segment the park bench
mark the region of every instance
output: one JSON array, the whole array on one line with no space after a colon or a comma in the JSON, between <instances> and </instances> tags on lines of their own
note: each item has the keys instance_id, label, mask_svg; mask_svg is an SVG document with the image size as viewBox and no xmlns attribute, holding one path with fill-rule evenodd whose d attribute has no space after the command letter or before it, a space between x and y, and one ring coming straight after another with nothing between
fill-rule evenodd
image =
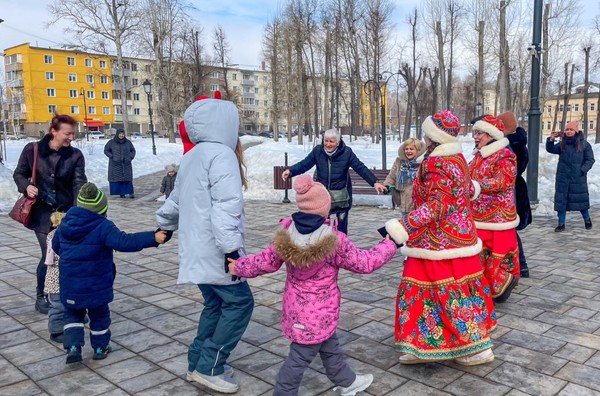
<instances>
[{"instance_id":1,"label":"park bench","mask_svg":"<svg viewBox=\"0 0 600 396\"><path fill-rule=\"evenodd\" d=\"M352 195L378 195L376 190L371 186L357 173L353 169L349 169L349 172L352 184ZM380 183L384 184L383 183L389 172L389 170L377 169L370 169ZM392 208L394 208L394 204L390 195L389 198L392 205Z\"/></svg>"}]
</instances>

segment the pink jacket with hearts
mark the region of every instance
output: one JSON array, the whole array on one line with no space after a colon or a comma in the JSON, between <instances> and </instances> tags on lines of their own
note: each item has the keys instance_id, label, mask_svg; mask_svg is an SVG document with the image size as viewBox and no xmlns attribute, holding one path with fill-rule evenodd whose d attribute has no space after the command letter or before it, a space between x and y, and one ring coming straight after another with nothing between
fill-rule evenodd
<instances>
[{"instance_id":1,"label":"pink jacket with hearts","mask_svg":"<svg viewBox=\"0 0 600 396\"><path fill-rule=\"evenodd\" d=\"M262 274L275 272L286 262L287 275L283 298L282 315L282 331L289 340L302 344L315 344L325 341L335 333L339 318L341 293L337 284L338 272L340 268L356 273L370 273L381 267L392 259L397 249L392 240L385 240L369 250L359 249L342 233L325 224L310 234L304 235L298 232L291 219L285 219L281 222L282 228L278 230L271 245L257 255L240 258L235 265L235 271L238 276L252 278Z\"/></svg>"}]
</instances>

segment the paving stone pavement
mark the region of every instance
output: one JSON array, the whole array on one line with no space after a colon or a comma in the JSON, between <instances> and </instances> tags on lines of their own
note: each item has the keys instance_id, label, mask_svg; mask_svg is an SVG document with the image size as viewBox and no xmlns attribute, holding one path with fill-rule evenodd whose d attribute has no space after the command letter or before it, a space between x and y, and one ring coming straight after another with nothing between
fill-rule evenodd
<instances>
[{"instance_id":1,"label":"paving stone pavement","mask_svg":"<svg viewBox=\"0 0 600 396\"><path fill-rule=\"evenodd\" d=\"M532 278L522 280L508 303L497 307L499 325L493 334L495 361L490 364L468 368L451 363L401 366L393 348L394 304L403 258L398 254L391 263L371 275L356 275L341 270L339 284L342 291L342 309L338 335L352 367L359 373L374 373L375 381L365 394L378 395L600 395L600 245L597 230L586 231L578 213L568 214L566 232L554 233L554 217L538 217L522 234ZM34 271L40 253L33 233L0 214L2 234L0 241L0 395L210 395L206 388L185 381L187 345L195 335L202 299L197 287L190 285L177 286L177 233L169 244L137 253L115 253L118 271L115 284L115 300L111 303L113 351L106 360L94 361L89 346L84 347L84 363L66 366L63 348L49 340L46 317L34 311ZM276 374L286 355L289 343L280 332L280 308L285 275L283 271L249 280L257 304L249 328L229 360L241 388L238 395L271 395ZM110 198L108 217L124 230L130 232L155 229L154 212L161 204L154 200L163 172L135 179L137 200ZM246 202L248 253L255 253L267 246L280 218L289 215L295 206L275 203ZM359 247L370 247L379 240L376 229L396 213L388 209L357 206L350 213L350 237ZM300 395L335 395L318 358L304 375ZM592 219L600 219L600 208L592 208Z\"/></svg>"}]
</instances>

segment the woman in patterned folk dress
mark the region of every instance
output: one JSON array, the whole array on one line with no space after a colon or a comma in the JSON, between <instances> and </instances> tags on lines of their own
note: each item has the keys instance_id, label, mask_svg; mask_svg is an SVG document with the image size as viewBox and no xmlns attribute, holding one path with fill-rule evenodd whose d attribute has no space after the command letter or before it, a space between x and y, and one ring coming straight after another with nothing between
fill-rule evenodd
<instances>
[{"instance_id":1,"label":"woman in patterned folk dress","mask_svg":"<svg viewBox=\"0 0 600 396\"><path fill-rule=\"evenodd\" d=\"M477 229L477 233L483 244L483 248L480 254L485 276L491 287L491 293L495 303L503 303L507 301L520 276L519 254L516 230L519 220L516 211L515 197L514 193L517 170L516 155L508 148L509 142L504 133L504 126L502 121L494 116L488 115L477 121L473 127L473 134L476 145L474 157L469 164L470 174L477 192L472 203L472 213Z\"/></svg>"},{"instance_id":2,"label":"woman in patterned folk dress","mask_svg":"<svg viewBox=\"0 0 600 396\"><path fill-rule=\"evenodd\" d=\"M479 257L482 245L478 238L471 212L469 196L474 188L470 181L467 162L462 154L462 148L456 137L459 131L459 121L451 112L446 110L429 117L423 123L427 152L419 158L421 162L413 187L414 210L406 214L402 218L389 220L386 224L386 230L397 243L405 243L400 252L407 257L397 295L395 328L396 348L405 354L400 357L400 363L405 364L423 363L454 359L458 364L473 365L491 362L494 358L488 333L497 324L489 285L483 274Z\"/></svg>"}]
</instances>

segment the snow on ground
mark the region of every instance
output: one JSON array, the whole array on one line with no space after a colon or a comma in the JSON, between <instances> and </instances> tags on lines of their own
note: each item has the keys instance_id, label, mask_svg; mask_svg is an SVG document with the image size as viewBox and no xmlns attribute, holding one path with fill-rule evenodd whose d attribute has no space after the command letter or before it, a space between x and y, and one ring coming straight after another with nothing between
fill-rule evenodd
<instances>
[{"instance_id":1,"label":"snow on ground","mask_svg":"<svg viewBox=\"0 0 600 396\"><path fill-rule=\"evenodd\" d=\"M277 142L267 138L244 136L240 138L247 148L245 152L245 159L248 170L249 188L245 193L246 199L280 202L285 192L273 189L273 167L284 165L284 155L288 152L288 164L293 164L302 159L312 150L314 142L305 139L304 145L298 145L296 137L290 144L284 139ZM152 139L133 140L137 153L133 162L134 176L141 176L164 170L164 166L171 163L178 164L182 154L182 147L180 143L170 144L167 139L156 139L156 157L152 153ZM539 174L538 191L539 203L535 209L535 215L554 215L553 205L554 181L558 156L546 153L544 144L540 144ZM7 213L19 196L11 176L21 151L27 141L6 141L7 154L4 166L0 165L0 212ZM108 158L102 153L106 140L96 140L73 144L81 149L86 159L86 173L89 180L102 187L108 186L107 175ZM381 168L381 145L373 143L367 136L351 141L349 136L344 136L345 142L369 168ZM600 172L597 164L588 174L588 181L591 204L600 204ZM364 196L354 196L354 203L390 207L391 203L390 196ZM396 158L400 142L388 140L386 152L388 169ZM473 140L470 136L460 137L465 157L469 160L472 158ZM600 145L592 145L596 159L600 157ZM290 200L295 201L295 195L292 189L289 194Z\"/></svg>"}]
</instances>

